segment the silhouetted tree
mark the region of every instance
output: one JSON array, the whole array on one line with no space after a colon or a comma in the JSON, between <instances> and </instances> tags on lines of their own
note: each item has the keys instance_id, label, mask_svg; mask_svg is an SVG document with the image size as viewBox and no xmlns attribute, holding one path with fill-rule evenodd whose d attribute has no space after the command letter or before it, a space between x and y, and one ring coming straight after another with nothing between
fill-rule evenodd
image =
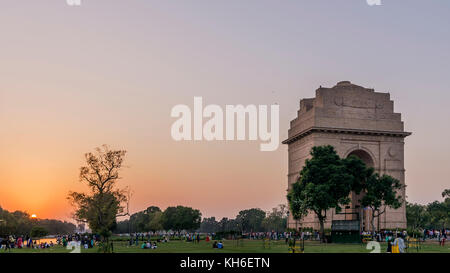
<instances>
[{"instance_id":1,"label":"silhouetted tree","mask_svg":"<svg viewBox=\"0 0 450 273\"><path fill-rule=\"evenodd\" d=\"M247 232L253 231L254 232L261 231L262 229L262 223L266 215L266 213L262 210L258 208L251 208L253 209L249 209L240 211L236 218L236 222L239 224L242 231Z\"/></svg>"},{"instance_id":2,"label":"silhouetted tree","mask_svg":"<svg viewBox=\"0 0 450 273\"><path fill-rule=\"evenodd\" d=\"M85 154L86 163L87 165L80 168L80 181L87 184L91 193L86 193L70 192L68 198L76 209L73 217L80 222L87 222L92 231L102 236L102 248L105 253L111 250L109 242L109 238L116 224L116 216L128 215L128 204L124 205L128 200L125 190L117 189L116 185L123 162L126 151L120 150L110 150L105 144L100 148L96 148L96 153L89 153Z\"/></svg>"},{"instance_id":3,"label":"silhouetted tree","mask_svg":"<svg viewBox=\"0 0 450 273\"><path fill-rule=\"evenodd\" d=\"M201 214L199 210L188 207L180 206L175 207L169 207L163 212L161 217L162 225L165 230L173 230L177 231L186 230L190 231L198 229L200 227L201 219Z\"/></svg>"}]
</instances>

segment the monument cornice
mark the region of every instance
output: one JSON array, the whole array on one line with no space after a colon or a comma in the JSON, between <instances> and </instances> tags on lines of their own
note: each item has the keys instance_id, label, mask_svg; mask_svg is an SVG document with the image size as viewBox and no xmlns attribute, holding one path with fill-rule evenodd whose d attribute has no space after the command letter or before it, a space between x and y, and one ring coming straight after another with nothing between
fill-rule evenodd
<instances>
[{"instance_id":1,"label":"monument cornice","mask_svg":"<svg viewBox=\"0 0 450 273\"><path fill-rule=\"evenodd\" d=\"M404 138L412 134L411 132L397 131L389 131L375 130L353 129L342 128L322 127L311 127L287 139L282 142L284 144L290 144L312 133L320 132L323 133L338 133L343 134L362 135L385 136L396 137L400 137Z\"/></svg>"}]
</instances>

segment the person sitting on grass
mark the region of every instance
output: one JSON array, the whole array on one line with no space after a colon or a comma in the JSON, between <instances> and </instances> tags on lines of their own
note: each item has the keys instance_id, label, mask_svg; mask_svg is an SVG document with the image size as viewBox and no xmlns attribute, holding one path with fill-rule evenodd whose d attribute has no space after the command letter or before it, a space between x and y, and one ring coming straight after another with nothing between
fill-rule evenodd
<instances>
[{"instance_id":1,"label":"person sitting on grass","mask_svg":"<svg viewBox=\"0 0 450 273\"><path fill-rule=\"evenodd\" d=\"M218 250L219 249L223 249L223 244L221 240L217 245Z\"/></svg>"},{"instance_id":2,"label":"person sitting on grass","mask_svg":"<svg viewBox=\"0 0 450 273\"><path fill-rule=\"evenodd\" d=\"M152 249L157 249L157 245L155 241L152 246Z\"/></svg>"},{"instance_id":3,"label":"person sitting on grass","mask_svg":"<svg viewBox=\"0 0 450 273\"><path fill-rule=\"evenodd\" d=\"M141 246L141 249L146 249L147 247L146 246L147 242L143 242Z\"/></svg>"},{"instance_id":4,"label":"person sitting on grass","mask_svg":"<svg viewBox=\"0 0 450 273\"><path fill-rule=\"evenodd\" d=\"M213 248L218 248L218 245L217 241L214 241L213 246Z\"/></svg>"},{"instance_id":5,"label":"person sitting on grass","mask_svg":"<svg viewBox=\"0 0 450 273\"><path fill-rule=\"evenodd\" d=\"M146 243L146 247L144 248L149 249L151 248L151 244L150 241L147 241Z\"/></svg>"}]
</instances>

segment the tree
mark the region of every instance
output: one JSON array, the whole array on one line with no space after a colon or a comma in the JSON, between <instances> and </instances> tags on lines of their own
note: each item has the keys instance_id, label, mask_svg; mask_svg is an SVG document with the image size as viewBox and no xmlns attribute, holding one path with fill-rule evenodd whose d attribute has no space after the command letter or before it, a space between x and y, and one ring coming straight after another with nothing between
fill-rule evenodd
<instances>
[{"instance_id":1,"label":"tree","mask_svg":"<svg viewBox=\"0 0 450 273\"><path fill-rule=\"evenodd\" d=\"M426 205L415 204L414 202L414 204L407 202L406 205L406 211L407 225L414 230L421 228L423 229L427 227L430 219L430 216L426 209Z\"/></svg>"},{"instance_id":2,"label":"tree","mask_svg":"<svg viewBox=\"0 0 450 273\"><path fill-rule=\"evenodd\" d=\"M239 227L239 223L234 219L230 219L226 217L223 217L219 222L219 231L222 232L237 232L241 229Z\"/></svg>"},{"instance_id":3,"label":"tree","mask_svg":"<svg viewBox=\"0 0 450 273\"><path fill-rule=\"evenodd\" d=\"M367 182L374 174L374 169L370 167L367 167L365 163L358 157L354 155L350 155L350 156L342 160L345 166L347 173L351 175L352 178L350 182L352 191L356 193L357 195L361 193L361 191L365 190Z\"/></svg>"},{"instance_id":4,"label":"tree","mask_svg":"<svg viewBox=\"0 0 450 273\"><path fill-rule=\"evenodd\" d=\"M287 195L290 207L294 217L301 217L308 214L310 210L315 213L318 218L320 226L320 234L323 241L324 237L324 222L326 219L327 210L334 208L337 212L341 210L341 206L350 203L349 195L354 186L356 179L347 168L346 164L341 160L332 146L319 146L313 147L310 153L312 159L307 159L297 182L293 184L292 188Z\"/></svg>"},{"instance_id":5,"label":"tree","mask_svg":"<svg viewBox=\"0 0 450 273\"><path fill-rule=\"evenodd\" d=\"M429 215L430 219L429 226L431 228L439 229L449 227L447 226L450 222L450 189L445 189L442 193L442 197L444 198L444 202L435 201L427 205L426 210Z\"/></svg>"},{"instance_id":6,"label":"tree","mask_svg":"<svg viewBox=\"0 0 450 273\"><path fill-rule=\"evenodd\" d=\"M447 223L448 224L450 209L449 203L443 202L435 201L427 205L427 211L429 214L431 219L430 220L430 226L433 228L441 229L442 228L446 228Z\"/></svg>"},{"instance_id":7,"label":"tree","mask_svg":"<svg viewBox=\"0 0 450 273\"><path fill-rule=\"evenodd\" d=\"M156 211L152 213L147 227L149 231L155 232L163 229L162 220L162 214L164 214L160 211Z\"/></svg>"},{"instance_id":8,"label":"tree","mask_svg":"<svg viewBox=\"0 0 450 273\"><path fill-rule=\"evenodd\" d=\"M30 234L33 227L38 226L43 228L48 231L48 234L56 235L57 234L69 234L74 232L76 227L74 224L65 221L61 221L52 219L31 219L29 214L25 212L21 211L10 212L5 210L0 207L0 237L9 235L13 235L20 236Z\"/></svg>"},{"instance_id":9,"label":"tree","mask_svg":"<svg viewBox=\"0 0 450 273\"><path fill-rule=\"evenodd\" d=\"M38 219L35 224L47 230L49 234L53 235L62 234L70 234L74 232L76 228L75 224L64 221L65 222L61 221L52 219Z\"/></svg>"},{"instance_id":10,"label":"tree","mask_svg":"<svg viewBox=\"0 0 450 273\"><path fill-rule=\"evenodd\" d=\"M442 193L442 197L445 198L445 201L450 198L450 189L445 189Z\"/></svg>"},{"instance_id":11,"label":"tree","mask_svg":"<svg viewBox=\"0 0 450 273\"><path fill-rule=\"evenodd\" d=\"M219 231L220 231L220 226L219 222L217 222L215 217L212 217L208 218L203 218L203 219L200 226L200 231L202 232L211 233L215 233Z\"/></svg>"},{"instance_id":12,"label":"tree","mask_svg":"<svg viewBox=\"0 0 450 273\"><path fill-rule=\"evenodd\" d=\"M268 212L266 218L263 220L262 225L265 231L283 231L286 229L287 221L287 206L284 204L282 204L277 207L273 208L271 212Z\"/></svg>"},{"instance_id":13,"label":"tree","mask_svg":"<svg viewBox=\"0 0 450 273\"><path fill-rule=\"evenodd\" d=\"M75 208L74 218L78 221L87 223L94 233L102 235L103 251L107 252L111 251L111 247L109 243L109 238L116 224L116 217L121 216L128 215L128 203L126 206L126 212L124 204L129 200L125 190L117 189L116 182L120 179L119 172L121 169L126 151L120 150L110 150L108 146L104 145L100 148L96 148L96 153L89 153L85 154L86 163L87 165L80 168L80 181L87 184L91 193L86 193L70 192L68 198L72 203Z\"/></svg>"},{"instance_id":14,"label":"tree","mask_svg":"<svg viewBox=\"0 0 450 273\"><path fill-rule=\"evenodd\" d=\"M253 209L244 210L240 211L236 218L236 220L239 224L241 228L242 231L260 231L262 227L262 223L266 215L266 213L262 210L258 208L251 208Z\"/></svg>"},{"instance_id":15,"label":"tree","mask_svg":"<svg viewBox=\"0 0 450 273\"><path fill-rule=\"evenodd\" d=\"M402 205L404 201L398 191L403 188L399 180L387 175L380 175L376 173L372 174L363 186L366 194L362 197L361 202L362 206L371 208L372 214L370 220L372 231L375 231L374 219L385 213L387 207L398 209Z\"/></svg>"},{"instance_id":16,"label":"tree","mask_svg":"<svg viewBox=\"0 0 450 273\"><path fill-rule=\"evenodd\" d=\"M201 218L201 214L199 210L188 207L180 206L175 207L169 207L162 213L161 220L162 225L165 230L174 230L179 232L182 230L194 230L200 228Z\"/></svg>"},{"instance_id":17,"label":"tree","mask_svg":"<svg viewBox=\"0 0 450 273\"><path fill-rule=\"evenodd\" d=\"M34 226L31 230L30 232L30 236L33 238L41 238L47 235L48 235L48 231L43 227L38 226Z\"/></svg>"},{"instance_id":18,"label":"tree","mask_svg":"<svg viewBox=\"0 0 450 273\"><path fill-rule=\"evenodd\" d=\"M147 214L147 221L145 226L146 230L151 230L149 231L155 232L163 229L161 220L162 214L162 212L160 208L156 206L149 206L144 212L146 216Z\"/></svg>"},{"instance_id":19,"label":"tree","mask_svg":"<svg viewBox=\"0 0 450 273\"><path fill-rule=\"evenodd\" d=\"M156 206L151 206L149 207L145 210L146 215L147 214L150 215L157 212L162 212L160 208Z\"/></svg>"},{"instance_id":20,"label":"tree","mask_svg":"<svg viewBox=\"0 0 450 273\"><path fill-rule=\"evenodd\" d=\"M145 211L141 211L133 214L130 216L130 222L133 227L134 227L134 231L139 232L143 232L147 231L147 228L150 221L150 217L149 216Z\"/></svg>"},{"instance_id":21,"label":"tree","mask_svg":"<svg viewBox=\"0 0 450 273\"><path fill-rule=\"evenodd\" d=\"M408 227L414 228L435 229L448 228L448 224L450 223L450 189L447 189L442 192L443 202L437 201L432 202L426 205L417 204L413 204L407 203L406 207L406 211Z\"/></svg>"}]
</instances>

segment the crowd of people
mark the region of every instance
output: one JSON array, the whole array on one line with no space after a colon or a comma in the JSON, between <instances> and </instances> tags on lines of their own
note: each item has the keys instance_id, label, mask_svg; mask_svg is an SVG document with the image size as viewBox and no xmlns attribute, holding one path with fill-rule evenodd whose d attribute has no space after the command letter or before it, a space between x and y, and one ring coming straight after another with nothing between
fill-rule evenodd
<instances>
[{"instance_id":1,"label":"crowd of people","mask_svg":"<svg viewBox=\"0 0 450 273\"><path fill-rule=\"evenodd\" d=\"M68 235L60 235L55 238L33 239L29 236L17 236L9 235L4 238L0 238L0 249L4 249L5 251L13 249L31 248L32 249L45 249L50 248L56 245L60 245L66 248L71 242L75 242L82 247L86 248L92 248L96 245L99 240L99 236L84 234L86 235L78 234L70 234Z\"/></svg>"},{"instance_id":2,"label":"crowd of people","mask_svg":"<svg viewBox=\"0 0 450 273\"><path fill-rule=\"evenodd\" d=\"M78 246L82 247L86 249L93 248L100 242L100 237L93 234L76 234L65 235L50 239L34 240L29 236L16 236L10 235L0 239L0 249L9 250L16 248L21 248L44 249L59 245L66 247L72 242L76 242ZM404 252L410 239L425 241L426 240L437 240L441 246L445 246L450 229L425 229L422 236L415 234L410 236L406 230L399 231L397 230L385 230L372 232L368 231L360 232L361 238L371 241L383 242L387 243L387 252L397 251L401 253ZM171 239L180 240L197 244L202 240L209 242L213 239L212 248L223 249L224 245L221 241L222 237L218 236L214 233L209 233L205 234L184 232L169 232L157 233L149 232L144 233L125 234L129 237L128 245L142 248L143 249L157 249L159 244L167 242ZM286 240L286 244L291 238L296 238L302 240L320 240L320 234L318 231L306 230L297 232L256 232L240 233L238 237L253 240L269 239L272 240Z\"/></svg>"},{"instance_id":3,"label":"crowd of people","mask_svg":"<svg viewBox=\"0 0 450 273\"><path fill-rule=\"evenodd\" d=\"M128 235L130 236L130 237L128 241L128 245L131 246L136 245L134 246L139 246L139 243L142 242L140 245L141 249L157 249L159 243L164 243L169 241L168 237L165 235L160 236L162 237L158 237L152 242L151 238L154 233L146 232L148 233L137 233Z\"/></svg>"},{"instance_id":4,"label":"crowd of people","mask_svg":"<svg viewBox=\"0 0 450 273\"><path fill-rule=\"evenodd\" d=\"M158 243L163 243L168 242L170 238L177 240L181 240L186 242L190 242L196 244L200 243L201 239L208 243L216 235L213 233L204 234L196 233L183 232L157 233L150 232L146 233L125 234L130 237L128 243L129 246L139 246L140 243L140 249L158 249ZM212 247L218 249L223 249L225 244L221 241L215 241L212 243ZM152 236L158 237L152 242L151 240Z\"/></svg>"},{"instance_id":5,"label":"crowd of people","mask_svg":"<svg viewBox=\"0 0 450 273\"><path fill-rule=\"evenodd\" d=\"M447 236L450 235L450 230L448 229L437 230L435 229L424 229L423 232L423 238L424 240L428 239L433 240L438 240L441 246L445 246L445 243L447 239Z\"/></svg>"},{"instance_id":6,"label":"crowd of people","mask_svg":"<svg viewBox=\"0 0 450 273\"><path fill-rule=\"evenodd\" d=\"M388 241L398 237L406 238L412 236L409 236L406 230L400 231L385 230L378 232L362 232L361 235L364 236L369 236L373 239L379 242ZM420 239L423 241L430 240L437 240L441 246L445 246L445 244L447 237L450 233L450 229L435 230L437 229L423 229L423 235Z\"/></svg>"},{"instance_id":7,"label":"crowd of people","mask_svg":"<svg viewBox=\"0 0 450 273\"><path fill-rule=\"evenodd\" d=\"M56 240L58 245L63 245L61 246L66 247L73 241L80 245L80 247L84 247L85 249L92 248L100 241L100 237L94 234L84 234L75 233L77 234L72 234L61 236L57 236Z\"/></svg>"},{"instance_id":8,"label":"crowd of people","mask_svg":"<svg viewBox=\"0 0 450 273\"><path fill-rule=\"evenodd\" d=\"M12 235L10 235L5 238L0 238L0 249L4 249L6 251L17 248L18 249L26 248L39 249L43 249L53 247L54 245L53 241L45 241L41 242L37 240L33 240L31 237L27 236L18 236L16 237Z\"/></svg>"}]
</instances>

